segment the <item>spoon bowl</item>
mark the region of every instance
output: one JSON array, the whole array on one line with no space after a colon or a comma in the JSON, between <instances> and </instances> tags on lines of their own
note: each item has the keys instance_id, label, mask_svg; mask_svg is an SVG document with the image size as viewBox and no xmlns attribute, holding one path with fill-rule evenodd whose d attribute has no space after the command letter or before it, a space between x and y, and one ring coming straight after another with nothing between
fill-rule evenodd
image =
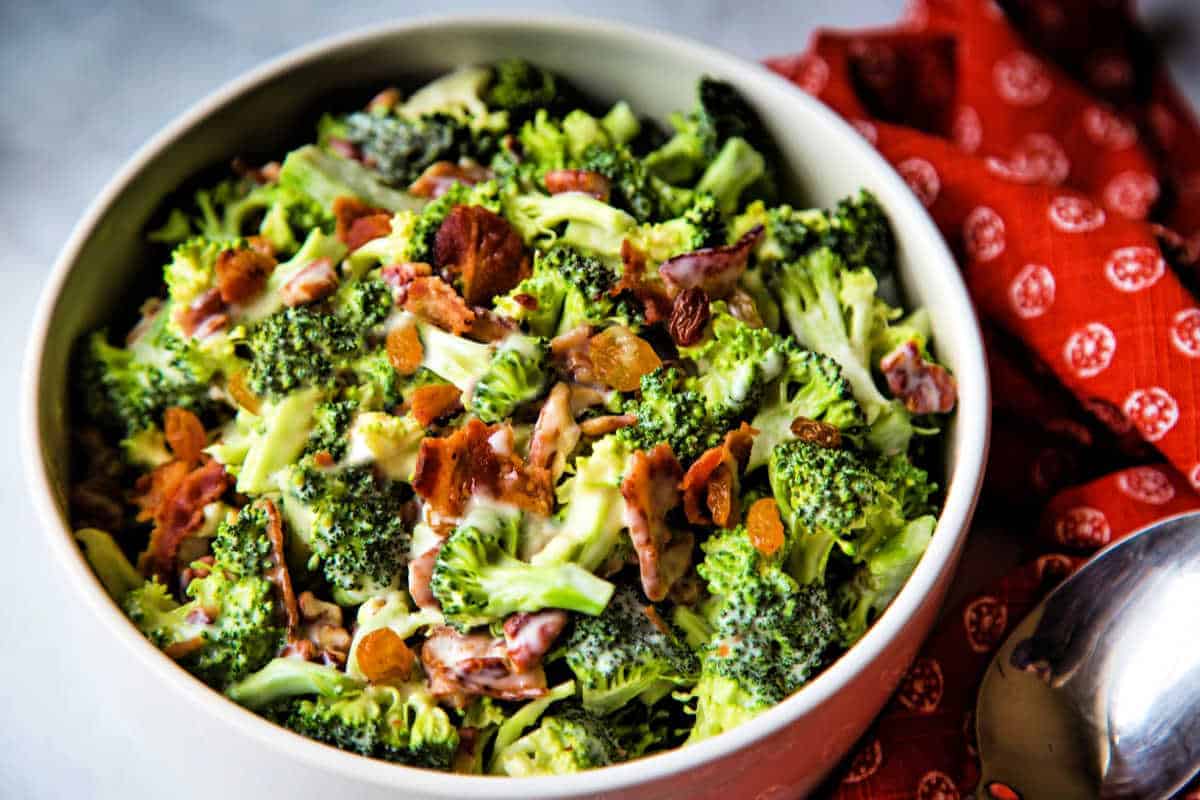
<instances>
[{"instance_id":1,"label":"spoon bowl","mask_svg":"<svg viewBox=\"0 0 1200 800\"><path fill-rule=\"evenodd\" d=\"M978 793L979 800L1156 800L1173 797L1200 769L1200 616L1200 513L1189 513L1155 523L1106 548L1057 587L1021 622L998 651L984 677L978 696L976 722L982 770Z\"/></svg>"}]
</instances>

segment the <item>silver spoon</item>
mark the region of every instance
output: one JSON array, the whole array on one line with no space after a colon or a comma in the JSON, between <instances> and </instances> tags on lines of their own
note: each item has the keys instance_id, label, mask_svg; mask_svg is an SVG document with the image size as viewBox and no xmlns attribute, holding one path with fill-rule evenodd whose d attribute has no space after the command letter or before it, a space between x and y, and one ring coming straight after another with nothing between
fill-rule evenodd
<instances>
[{"instance_id":1,"label":"silver spoon","mask_svg":"<svg viewBox=\"0 0 1200 800\"><path fill-rule=\"evenodd\" d=\"M994 657L981 685L977 702L976 723L982 770L977 797L983 800L1163 800L1174 796L1200 769L1200 513L1190 513L1159 522L1107 547L1056 588L1016 628Z\"/></svg>"}]
</instances>

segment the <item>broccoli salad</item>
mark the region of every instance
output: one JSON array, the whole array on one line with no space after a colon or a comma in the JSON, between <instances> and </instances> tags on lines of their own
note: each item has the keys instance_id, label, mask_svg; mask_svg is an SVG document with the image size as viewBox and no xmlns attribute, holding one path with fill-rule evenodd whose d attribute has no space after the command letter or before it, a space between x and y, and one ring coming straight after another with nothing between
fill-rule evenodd
<instances>
[{"instance_id":1,"label":"broccoli salad","mask_svg":"<svg viewBox=\"0 0 1200 800\"><path fill-rule=\"evenodd\" d=\"M693 106L662 129L623 102L599 109L558 75L519 60L458 69L407 95L389 87L360 109L324 115L312 142L258 167L236 160L231 176L193 192L148 233L165 260L162 289L124 322L86 336L77 349L72 510L78 540L103 585L147 639L199 680L285 728L352 753L430 769L515 776L562 774L617 763L716 736L781 702L857 641L902 587L930 540L939 506L940 432L956 402L955 379L934 357L926 314L897 306L893 233L878 201L864 190L825 210L787 205L779 195L777 153L754 111L729 84L703 77Z\"/></svg>"}]
</instances>

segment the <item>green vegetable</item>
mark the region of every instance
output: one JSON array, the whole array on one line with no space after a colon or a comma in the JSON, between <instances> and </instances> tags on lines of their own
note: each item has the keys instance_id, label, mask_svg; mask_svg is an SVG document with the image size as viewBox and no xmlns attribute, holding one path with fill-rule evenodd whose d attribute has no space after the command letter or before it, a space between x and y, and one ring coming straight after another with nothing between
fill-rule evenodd
<instances>
[{"instance_id":1,"label":"green vegetable","mask_svg":"<svg viewBox=\"0 0 1200 800\"><path fill-rule=\"evenodd\" d=\"M719 444L727 429L728 420L713 417L709 412L704 396L673 367L661 367L641 378L641 398L630 403L626 411L636 416L639 424L623 428L617 434L631 449L648 451L660 443L667 443L682 464L694 459L704 451Z\"/></svg>"},{"instance_id":2,"label":"green vegetable","mask_svg":"<svg viewBox=\"0 0 1200 800\"><path fill-rule=\"evenodd\" d=\"M519 408L539 398L549 387L548 343L542 339L512 334L501 343L487 368L475 385L471 401L471 410L483 421L489 423L498 422L512 416Z\"/></svg>"}]
</instances>

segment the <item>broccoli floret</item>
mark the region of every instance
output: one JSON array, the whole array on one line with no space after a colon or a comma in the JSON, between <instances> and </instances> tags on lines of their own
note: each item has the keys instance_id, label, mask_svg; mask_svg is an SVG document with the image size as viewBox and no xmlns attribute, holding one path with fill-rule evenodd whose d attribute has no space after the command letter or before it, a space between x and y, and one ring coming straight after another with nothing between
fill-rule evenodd
<instances>
[{"instance_id":1,"label":"broccoli floret","mask_svg":"<svg viewBox=\"0 0 1200 800\"><path fill-rule=\"evenodd\" d=\"M193 224L184 219L188 232L194 227L204 239L227 246L245 236L256 234L264 236L276 252L293 252L298 244L297 235L303 235L313 228L331 229L333 220L331 214L315 200L292 185L281 185L277 183L258 184L248 179L224 180L212 188L199 190L194 197L199 214Z\"/></svg>"},{"instance_id":2,"label":"broccoli floret","mask_svg":"<svg viewBox=\"0 0 1200 800\"><path fill-rule=\"evenodd\" d=\"M465 66L435 79L418 90L404 103L396 109L397 114L406 119L414 120L437 114L446 115L467 124L475 131L502 131L508 126L508 114L504 111L489 112L484 96L493 80L494 70L489 67Z\"/></svg>"},{"instance_id":3,"label":"broccoli floret","mask_svg":"<svg viewBox=\"0 0 1200 800\"><path fill-rule=\"evenodd\" d=\"M650 222L664 217L660 197L642 163L625 148L594 145L586 150L579 162L578 168L598 173L608 179L611 189L610 203L629 212L640 223Z\"/></svg>"},{"instance_id":4,"label":"broccoli floret","mask_svg":"<svg viewBox=\"0 0 1200 800\"><path fill-rule=\"evenodd\" d=\"M269 566L270 543L266 538L267 514L257 506L246 506L235 519L220 523L212 546L216 561L207 576L192 581L186 590L191 601L181 606L156 579L126 594L123 605L128 616L154 644L175 656L185 668L209 685L223 687L266 665L282 645L285 633L271 582L264 576Z\"/></svg>"},{"instance_id":5,"label":"broccoli floret","mask_svg":"<svg viewBox=\"0 0 1200 800\"><path fill-rule=\"evenodd\" d=\"M438 553L430 586L448 621L463 626L498 620L516 611L536 611L546 608L557 608L595 615L603 610L614 590L612 584L573 564L538 566L519 560L516 555L520 533L520 511L480 506L473 510L444 543Z\"/></svg>"},{"instance_id":6,"label":"broccoli floret","mask_svg":"<svg viewBox=\"0 0 1200 800\"><path fill-rule=\"evenodd\" d=\"M641 124L631 106L626 101L617 101L601 120L601 124L608 135L611 142L616 145L627 145L636 139L641 132Z\"/></svg>"},{"instance_id":7,"label":"broccoli floret","mask_svg":"<svg viewBox=\"0 0 1200 800\"><path fill-rule=\"evenodd\" d=\"M646 254L649 261L657 264L677 255L726 244L728 240L728 228L714 198L710 193L689 193L688 203L681 216L659 223L642 226L628 236L631 242Z\"/></svg>"},{"instance_id":8,"label":"broccoli floret","mask_svg":"<svg viewBox=\"0 0 1200 800\"><path fill-rule=\"evenodd\" d=\"M284 706L289 699L306 695L318 695L331 698L349 695L363 688L363 683L333 667L292 657L278 657L271 660L263 667L227 687L224 692L231 700L250 709L261 710Z\"/></svg>"},{"instance_id":9,"label":"broccoli floret","mask_svg":"<svg viewBox=\"0 0 1200 800\"><path fill-rule=\"evenodd\" d=\"M543 339L513 333L503 340L485 371L475 385L471 401L471 411L488 424L508 419L522 406L539 398L548 387L550 374L548 343Z\"/></svg>"},{"instance_id":10,"label":"broccoli floret","mask_svg":"<svg viewBox=\"0 0 1200 800\"><path fill-rule=\"evenodd\" d=\"M809 252L799 260L782 265L776 273L775 288L792 332L801 345L825 354L836 360L865 414L867 423L889 431L887 449L899 452L905 451L912 428L902 404L887 399L875 384L870 361L871 343L879 328L886 325L892 311L876 295L877 284L869 269L850 270L839 256L826 246Z\"/></svg>"},{"instance_id":11,"label":"broccoli floret","mask_svg":"<svg viewBox=\"0 0 1200 800\"><path fill-rule=\"evenodd\" d=\"M110 533L93 528L84 528L74 532L75 538L82 548L90 566L110 596L119 603L130 592L143 585L144 577L131 563Z\"/></svg>"},{"instance_id":12,"label":"broccoli floret","mask_svg":"<svg viewBox=\"0 0 1200 800\"><path fill-rule=\"evenodd\" d=\"M594 443L590 454L575 459L574 474L558 487L558 499L564 506L561 523L554 535L531 560L536 565L545 565L573 563L591 572L599 569L619 547L624 526L624 503L620 487L631 451L621 437L611 434Z\"/></svg>"},{"instance_id":13,"label":"broccoli floret","mask_svg":"<svg viewBox=\"0 0 1200 800\"><path fill-rule=\"evenodd\" d=\"M279 186L306 195L322 209L331 209L336 198L345 196L357 198L371 206L395 211L418 210L424 205L424 200L389 187L377 178L374 172L356 161L340 157L313 145L307 145L290 152L283 162L279 177Z\"/></svg>"},{"instance_id":14,"label":"broccoli floret","mask_svg":"<svg viewBox=\"0 0 1200 800\"><path fill-rule=\"evenodd\" d=\"M394 306L394 298L391 288L379 278L368 277L343 285L333 299L333 311L345 327L361 336L365 336L376 331L390 315Z\"/></svg>"},{"instance_id":15,"label":"broccoli floret","mask_svg":"<svg viewBox=\"0 0 1200 800\"><path fill-rule=\"evenodd\" d=\"M172 248L171 260L164 268L163 273L169 297L176 308L184 308L213 286L215 279L215 264L221 252L229 246L228 242L211 241L202 237L192 237Z\"/></svg>"},{"instance_id":16,"label":"broccoli floret","mask_svg":"<svg viewBox=\"0 0 1200 800\"><path fill-rule=\"evenodd\" d=\"M219 443L209 448L209 452L238 478L237 491L246 494L260 494L275 490L274 475L289 465L304 451L321 397L319 389L300 389L277 401L264 403L257 417L246 410L240 411L232 424L223 429Z\"/></svg>"},{"instance_id":17,"label":"broccoli floret","mask_svg":"<svg viewBox=\"0 0 1200 800\"><path fill-rule=\"evenodd\" d=\"M843 645L849 647L861 637L874 619L886 609L912 573L928 545L936 525L935 516L927 515L913 519L896 532L873 543L859 554L860 565L849 580L839 588L837 598L840 620L840 631Z\"/></svg>"},{"instance_id":18,"label":"broccoli floret","mask_svg":"<svg viewBox=\"0 0 1200 800\"><path fill-rule=\"evenodd\" d=\"M168 448L164 434L159 428L152 426L136 432L122 439L119 443L123 459L128 463L134 466L147 471L152 470L172 460L173 456Z\"/></svg>"},{"instance_id":19,"label":"broccoli floret","mask_svg":"<svg viewBox=\"0 0 1200 800\"><path fill-rule=\"evenodd\" d=\"M533 273L506 295L496 299L496 308L502 313L525 324L528 330L536 336L552 337L583 324L600 325L613 321L635 328L640 325L640 318L624 299L611 297L609 291L614 283L615 275L608 265L599 259L582 253L567 245L559 244L535 254Z\"/></svg>"},{"instance_id":20,"label":"broccoli floret","mask_svg":"<svg viewBox=\"0 0 1200 800\"><path fill-rule=\"evenodd\" d=\"M574 100L574 92L563 79L522 59L514 58L498 62L495 66L494 78L484 97L489 108L507 110L514 119L526 116L538 109L546 109L553 113L563 110Z\"/></svg>"},{"instance_id":21,"label":"broccoli floret","mask_svg":"<svg viewBox=\"0 0 1200 800\"><path fill-rule=\"evenodd\" d=\"M698 99L699 111L697 115L704 137L716 145L710 145L710 152L718 145L734 137L741 137L760 150L768 148L771 142L757 113L732 85L705 75L700 79L698 87Z\"/></svg>"},{"instance_id":22,"label":"broccoli floret","mask_svg":"<svg viewBox=\"0 0 1200 800\"><path fill-rule=\"evenodd\" d=\"M728 215L736 211L743 192L766 175L766 163L764 157L745 140L739 137L728 139L713 161L708 165L696 186L698 191L709 193L713 195L721 212Z\"/></svg>"},{"instance_id":23,"label":"broccoli floret","mask_svg":"<svg viewBox=\"0 0 1200 800\"><path fill-rule=\"evenodd\" d=\"M766 556L756 549L741 526L713 537L702 545L706 558L697 568L713 596L710 622L714 635L702 652L702 673L693 695L698 699L696 722L689 741L697 741L725 730L776 704L809 680L821 666L837 632L833 611L823 585L800 586L785 572L778 556Z\"/></svg>"},{"instance_id":24,"label":"broccoli floret","mask_svg":"<svg viewBox=\"0 0 1200 800\"><path fill-rule=\"evenodd\" d=\"M452 384L465 393L470 393L475 385L491 366L494 350L491 346L449 333L406 314L403 324L412 324L416 326L423 350L422 368Z\"/></svg>"},{"instance_id":25,"label":"broccoli floret","mask_svg":"<svg viewBox=\"0 0 1200 800\"><path fill-rule=\"evenodd\" d=\"M99 330L84 339L78 362L79 377L88 418L103 429L123 438L156 426L168 407L181 407L201 414L213 406L207 386L211 373L196 374L194 366L178 358L175 352L149 340L152 334L145 334L136 345L124 348L109 344L106 330ZM171 335L163 330L163 337ZM165 318L166 310L159 314Z\"/></svg>"},{"instance_id":26,"label":"broccoli floret","mask_svg":"<svg viewBox=\"0 0 1200 800\"><path fill-rule=\"evenodd\" d=\"M528 244L538 240L551 241L558 240L582 251L619 263L621 244L636 228L636 220L625 212L577 191L548 196L534 193L506 195L504 199L504 215ZM565 223L565 228L560 235L557 230Z\"/></svg>"},{"instance_id":27,"label":"broccoli floret","mask_svg":"<svg viewBox=\"0 0 1200 800\"><path fill-rule=\"evenodd\" d=\"M790 426L799 417L824 422L846 433L854 431L863 424L863 415L836 361L827 356L797 347L788 339L785 347L786 364L780 376L767 386L760 399L758 410L750 424L758 430L747 466L748 471L763 466L776 446L794 436Z\"/></svg>"},{"instance_id":28,"label":"broccoli floret","mask_svg":"<svg viewBox=\"0 0 1200 800\"><path fill-rule=\"evenodd\" d=\"M391 363L385 349L381 347L370 351L353 361L348 365L354 376L354 385L346 389L346 397L354 401L358 407L364 410L375 411L393 409L402 402L405 381Z\"/></svg>"},{"instance_id":29,"label":"broccoli floret","mask_svg":"<svg viewBox=\"0 0 1200 800\"><path fill-rule=\"evenodd\" d=\"M660 443L669 443L676 457L683 463L689 462L706 450L719 444L726 430L727 420L715 419L708 413L705 397L693 387L686 385L679 370L673 367L661 367L642 377L640 398L629 403L626 410L637 418L637 424L623 428L617 434L631 449L648 451Z\"/></svg>"},{"instance_id":30,"label":"broccoli floret","mask_svg":"<svg viewBox=\"0 0 1200 800\"><path fill-rule=\"evenodd\" d=\"M830 215L829 243L842 257L852 269L868 268L877 276L887 275L894 270L895 244L890 222L878 201L872 193L864 189L856 195L841 200Z\"/></svg>"},{"instance_id":31,"label":"broccoli floret","mask_svg":"<svg viewBox=\"0 0 1200 800\"><path fill-rule=\"evenodd\" d=\"M494 771L513 777L567 774L603 766L623 760L626 755L619 742L611 733L605 722L592 716L578 706L567 705L552 715L544 718L538 728L498 751L494 760Z\"/></svg>"},{"instance_id":32,"label":"broccoli floret","mask_svg":"<svg viewBox=\"0 0 1200 800\"><path fill-rule=\"evenodd\" d=\"M363 112L355 112L346 116L342 122L342 130L346 139L360 147L364 155L372 161L371 168L382 175L387 182L396 186L407 186L417 179L431 165L439 161L457 162L463 156L486 158L488 154L477 151L471 129L458 120L446 114L433 114L414 119L406 119Z\"/></svg>"},{"instance_id":33,"label":"broccoli floret","mask_svg":"<svg viewBox=\"0 0 1200 800\"><path fill-rule=\"evenodd\" d=\"M394 481L410 482L416 463L421 441L425 435L424 427L410 415L398 416L381 412L363 411L355 416L349 430L348 449L344 464L351 466L372 464L387 478Z\"/></svg>"},{"instance_id":34,"label":"broccoli floret","mask_svg":"<svg viewBox=\"0 0 1200 800\"><path fill-rule=\"evenodd\" d=\"M349 445L348 433L358 405L352 401L344 400L325 402L316 407L313 416L313 427L303 451L306 455L321 452L329 453L334 461L341 461L346 455Z\"/></svg>"},{"instance_id":35,"label":"broccoli floret","mask_svg":"<svg viewBox=\"0 0 1200 800\"><path fill-rule=\"evenodd\" d=\"M599 715L610 714L636 698L649 706L676 686L690 685L698 677L699 663L695 656L653 608L645 606L632 588L621 587L599 617L579 619L565 648L565 658L580 687L583 706L588 712Z\"/></svg>"},{"instance_id":36,"label":"broccoli floret","mask_svg":"<svg viewBox=\"0 0 1200 800\"><path fill-rule=\"evenodd\" d=\"M347 605L359 602L371 595L398 586L405 574L411 536L401 517L401 507L407 495L402 484L377 478L369 466L322 470L308 465L306 459L283 478L284 511L293 524L293 531L311 552L310 568L319 568L333 588L335 599Z\"/></svg>"},{"instance_id":37,"label":"broccoli floret","mask_svg":"<svg viewBox=\"0 0 1200 800\"><path fill-rule=\"evenodd\" d=\"M789 353L784 341L765 328L753 328L731 315L723 302L712 305L713 314L705 338L693 346L679 348L680 355L695 362L699 376L692 383L704 397L710 416L716 419L732 419L751 408L757 407L765 386L779 376L785 367Z\"/></svg>"},{"instance_id":38,"label":"broccoli floret","mask_svg":"<svg viewBox=\"0 0 1200 800\"><path fill-rule=\"evenodd\" d=\"M409 765L437 769L449 769L459 743L458 732L446 713L423 688L371 685L353 693L332 697L320 696L313 700L300 700L285 719L286 726L306 736L361 755Z\"/></svg>"},{"instance_id":39,"label":"broccoli floret","mask_svg":"<svg viewBox=\"0 0 1200 800\"><path fill-rule=\"evenodd\" d=\"M360 348L360 337L336 316L305 306L282 309L263 320L252 329L246 343L252 353L249 374L249 386L259 397L276 398L303 387L332 387L339 365Z\"/></svg>"}]
</instances>

